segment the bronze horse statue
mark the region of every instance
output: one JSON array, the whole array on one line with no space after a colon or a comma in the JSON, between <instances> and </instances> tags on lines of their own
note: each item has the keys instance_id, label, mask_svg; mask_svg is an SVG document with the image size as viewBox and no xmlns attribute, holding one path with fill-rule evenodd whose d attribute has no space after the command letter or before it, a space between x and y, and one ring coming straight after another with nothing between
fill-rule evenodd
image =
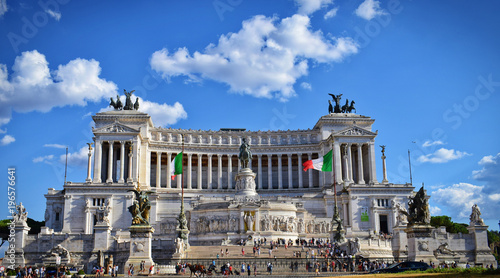
<instances>
[{"instance_id":1,"label":"bronze horse statue","mask_svg":"<svg viewBox=\"0 0 500 278\"><path fill-rule=\"evenodd\" d=\"M242 143L240 147L240 152L238 157L241 162L242 166L242 168L248 168L249 161L252 159L252 152L251 152L249 144L247 142L246 138L242 138Z\"/></svg>"},{"instance_id":2,"label":"bronze horse statue","mask_svg":"<svg viewBox=\"0 0 500 278\"><path fill-rule=\"evenodd\" d=\"M354 107L355 102L353 101L352 100L350 106L346 108L346 112L348 113L352 113L352 111L353 109L356 113L356 109ZM347 106L347 103L346 104Z\"/></svg>"},{"instance_id":3,"label":"bronze horse statue","mask_svg":"<svg viewBox=\"0 0 500 278\"><path fill-rule=\"evenodd\" d=\"M349 102L347 98L346 101L345 106L344 104L341 108L342 113L346 113L349 107Z\"/></svg>"}]
</instances>

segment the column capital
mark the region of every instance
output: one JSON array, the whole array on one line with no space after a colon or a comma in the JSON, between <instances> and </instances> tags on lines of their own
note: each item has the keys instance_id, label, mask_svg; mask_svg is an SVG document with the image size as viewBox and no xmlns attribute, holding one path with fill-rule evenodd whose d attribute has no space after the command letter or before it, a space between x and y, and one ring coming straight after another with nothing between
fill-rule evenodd
<instances>
[{"instance_id":1,"label":"column capital","mask_svg":"<svg viewBox=\"0 0 500 278\"><path fill-rule=\"evenodd\" d=\"M277 155L280 159L282 156L282 154L277 154Z\"/></svg>"},{"instance_id":2,"label":"column capital","mask_svg":"<svg viewBox=\"0 0 500 278\"><path fill-rule=\"evenodd\" d=\"M192 153L186 153L186 154L188 158L192 157Z\"/></svg>"},{"instance_id":3,"label":"column capital","mask_svg":"<svg viewBox=\"0 0 500 278\"><path fill-rule=\"evenodd\" d=\"M257 154L257 157L260 158L262 157L262 154Z\"/></svg>"},{"instance_id":4,"label":"column capital","mask_svg":"<svg viewBox=\"0 0 500 278\"><path fill-rule=\"evenodd\" d=\"M216 154L218 158L221 158L223 155L224 154Z\"/></svg>"},{"instance_id":5,"label":"column capital","mask_svg":"<svg viewBox=\"0 0 500 278\"><path fill-rule=\"evenodd\" d=\"M111 145L115 144L114 143L114 140L109 140L105 141L107 142Z\"/></svg>"}]
</instances>

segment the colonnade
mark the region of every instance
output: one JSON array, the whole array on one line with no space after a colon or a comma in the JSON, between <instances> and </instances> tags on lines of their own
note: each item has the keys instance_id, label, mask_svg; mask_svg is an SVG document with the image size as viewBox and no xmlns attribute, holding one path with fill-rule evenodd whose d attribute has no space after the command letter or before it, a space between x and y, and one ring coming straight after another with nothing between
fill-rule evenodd
<instances>
[{"instance_id":1,"label":"colonnade","mask_svg":"<svg viewBox=\"0 0 500 278\"><path fill-rule=\"evenodd\" d=\"M304 173L302 163L307 160L314 159L323 154L313 153L287 153L285 154L253 154L253 160L249 163L249 167L257 174L256 181L257 190L289 189L302 188L322 187L322 184L319 171L310 170ZM185 188L190 189L234 189L235 184L234 178L241 167L237 154L200 154L186 153L184 157ZM171 152L151 151L151 164L150 183L152 187L176 188L180 188L180 178L176 184L172 183L170 170L171 162L177 153Z\"/></svg>"},{"instance_id":2,"label":"colonnade","mask_svg":"<svg viewBox=\"0 0 500 278\"><path fill-rule=\"evenodd\" d=\"M88 182L100 183L102 182L109 183L116 183L132 182L133 178L133 167L132 163L133 159L132 146L132 141L115 141L111 140L107 141L96 141L95 143L94 164L94 179L90 179L91 154L89 149L88 176L86 180ZM119 152L115 153L115 149L119 149Z\"/></svg>"}]
</instances>

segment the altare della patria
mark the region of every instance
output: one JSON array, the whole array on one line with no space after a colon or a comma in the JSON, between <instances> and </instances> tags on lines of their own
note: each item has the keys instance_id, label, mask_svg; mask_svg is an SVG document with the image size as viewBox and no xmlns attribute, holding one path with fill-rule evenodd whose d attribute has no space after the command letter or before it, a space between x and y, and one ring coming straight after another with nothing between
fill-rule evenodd
<instances>
[{"instance_id":1,"label":"altare della patria","mask_svg":"<svg viewBox=\"0 0 500 278\"><path fill-rule=\"evenodd\" d=\"M89 143L87 178L81 182L67 182L61 190L49 188L46 195L45 225L37 235L28 234L27 212L20 203L14 216L16 246L15 265L44 265L54 263L56 259L69 266L84 268L88 274L94 266L111 262L124 270L131 264L167 266L183 260L202 259L203 250L213 251L207 259L212 260L219 250L241 245L250 246L262 241L288 243L318 241L336 244L345 254L367 259L432 261L437 263L447 261L484 265L497 264L487 244L487 230L477 206L473 206L467 234L450 234L443 228L430 227L429 198L424 188L415 188L411 183L393 184L387 178L385 146L376 147L375 140L378 132L371 129L375 119L355 113L354 100L341 105L341 95L331 95L327 114L319 118L313 127L301 130L248 131L244 129L197 130L156 127L148 114L139 111L139 100L132 101L132 92L126 92L126 104L111 100L114 111L100 112L92 116L96 126L92 129L94 142ZM330 165L331 171L303 170L303 164L312 161ZM377 177L376 159L382 159L382 177Z\"/></svg>"}]
</instances>

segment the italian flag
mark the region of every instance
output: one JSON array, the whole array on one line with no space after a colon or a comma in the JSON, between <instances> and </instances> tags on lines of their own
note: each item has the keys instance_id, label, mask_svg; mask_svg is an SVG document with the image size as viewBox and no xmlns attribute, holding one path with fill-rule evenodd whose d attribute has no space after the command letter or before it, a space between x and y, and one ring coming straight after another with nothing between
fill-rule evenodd
<instances>
[{"instance_id":1,"label":"italian flag","mask_svg":"<svg viewBox=\"0 0 500 278\"><path fill-rule=\"evenodd\" d=\"M182 152L178 154L177 154L170 164L171 170L170 168L171 175L171 179L174 180L176 176L177 175L182 174L182 166L183 154Z\"/></svg>"},{"instance_id":2,"label":"italian flag","mask_svg":"<svg viewBox=\"0 0 500 278\"><path fill-rule=\"evenodd\" d=\"M333 150L330 150L329 152L322 157L321 157L317 159L309 160L303 163L304 168L303 169L305 172L309 169L313 169L323 171L327 171L331 172L332 170L332 154Z\"/></svg>"}]
</instances>

